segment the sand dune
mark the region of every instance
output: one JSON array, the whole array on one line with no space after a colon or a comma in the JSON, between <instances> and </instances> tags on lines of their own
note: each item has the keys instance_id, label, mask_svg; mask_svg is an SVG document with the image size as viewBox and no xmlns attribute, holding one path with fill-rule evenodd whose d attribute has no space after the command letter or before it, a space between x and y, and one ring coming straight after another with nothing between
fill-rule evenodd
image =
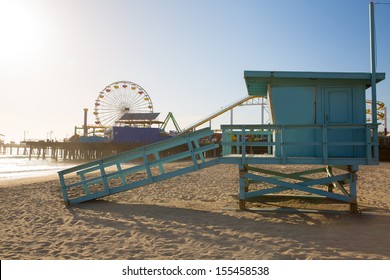
<instances>
[{"instance_id":1,"label":"sand dune","mask_svg":"<svg viewBox=\"0 0 390 280\"><path fill-rule=\"evenodd\" d=\"M238 170L236 166L221 165L94 201L80 204L72 207L66 207L63 202L58 182L52 178L43 179L39 182L0 183L0 259L7 259L390 259L390 163L378 166L363 166L358 173L358 189L359 205L364 213L352 215L340 208L338 212L323 212L237 211ZM331 205L325 205L321 209L336 209ZM309 209L311 205L298 204Z\"/></svg>"}]
</instances>

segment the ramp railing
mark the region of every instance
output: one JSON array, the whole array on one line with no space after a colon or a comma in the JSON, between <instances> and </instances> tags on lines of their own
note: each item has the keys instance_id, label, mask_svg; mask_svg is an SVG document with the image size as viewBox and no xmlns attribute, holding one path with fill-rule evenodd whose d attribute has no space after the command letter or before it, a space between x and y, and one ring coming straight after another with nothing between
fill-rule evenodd
<instances>
[{"instance_id":1,"label":"ramp railing","mask_svg":"<svg viewBox=\"0 0 390 280\"><path fill-rule=\"evenodd\" d=\"M95 199L136 188L142 186L191 172L214 165L218 163L218 159L206 161L203 154L208 151L217 148L219 144L210 144L202 146L199 143L202 138L210 137L213 133L208 127L185 135L175 137L156 143L148 145L119 154L63 170L58 173L64 200L67 205L73 204ZM182 159L189 159L188 165L178 165L174 169L171 165L167 168L166 164Z\"/></svg>"}]
</instances>

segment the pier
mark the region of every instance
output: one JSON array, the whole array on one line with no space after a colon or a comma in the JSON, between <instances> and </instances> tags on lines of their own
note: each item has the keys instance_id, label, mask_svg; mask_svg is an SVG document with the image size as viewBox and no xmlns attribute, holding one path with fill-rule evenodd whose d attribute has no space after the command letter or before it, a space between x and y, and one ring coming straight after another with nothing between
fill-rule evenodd
<instances>
[{"instance_id":1,"label":"pier","mask_svg":"<svg viewBox=\"0 0 390 280\"><path fill-rule=\"evenodd\" d=\"M0 155L21 156L28 156L30 160L34 158L38 159L71 160L77 161L88 160L95 160L130 150L135 148L144 146L144 143L119 143L105 142L95 143L91 142L87 143L77 142L68 142L46 141L40 140L42 141L27 141L19 144L13 143L0 143ZM389 137L379 137L379 161L386 162L390 162L390 144ZM222 148L219 148L212 151L205 152L205 156L208 158L221 156ZM169 151L166 153L172 153L176 152L178 148L176 146L175 151ZM201 146L207 143L200 142ZM248 150L249 154L254 151Z\"/></svg>"},{"instance_id":2,"label":"pier","mask_svg":"<svg viewBox=\"0 0 390 280\"><path fill-rule=\"evenodd\" d=\"M99 159L127 151L136 148L144 146L146 143L132 143L92 142L65 142L43 141L27 141L20 144L4 144L0 145L0 154L5 155L11 155L28 156L30 160L33 159L43 159L81 161L86 161ZM180 146L166 151L160 156L166 156L186 148ZM213 157L217 156L216 152L221 153L221 150L205 154L206 157Z\"/></svg>"},{"instance_id":3,"label":"pier","mask_svg":"<svg viewBox=\"0 0 390 280\"><path fill-rule=\"evenodd\" d=\"M27 141L19 144L12 143L8 144L2 144L0 147L0 154L5 155L17 155L28 156L30 160L33 158L41 159L68 160L92 160L97 159L118 153L126 150L135 148L143 144L116 144L108 142L100 143L90 143L68 142L40 141Z\"/></svg>"},{"instance_id":4,"label":"pier","mask_svg":"<svg viewBox=\"0 0 390 280\"><path fill-rule=\"evenodd\" d=\"M3 144L5 143L0 143L0 154L5 155L28 155L29 151L28 152L28 147L23 143L19 144L13 143Z\"/></svg>"},{"instance_id":5,"label":"pier","mask_svg":"<svg viewBox=\"0 0 390 280\"><path fill-rule=\"evenodd\" d=\"M116 144L108 142L98 143L63 142L39 141L37 142L26 142L28 152L29 160L33 157L37 157L39 159L43 159L50 158L56 160L62 159L63 160L92 160L97 159L118 153L128 149L132 149L140 146L136 144Z\"/></svg>"}]
</instances>

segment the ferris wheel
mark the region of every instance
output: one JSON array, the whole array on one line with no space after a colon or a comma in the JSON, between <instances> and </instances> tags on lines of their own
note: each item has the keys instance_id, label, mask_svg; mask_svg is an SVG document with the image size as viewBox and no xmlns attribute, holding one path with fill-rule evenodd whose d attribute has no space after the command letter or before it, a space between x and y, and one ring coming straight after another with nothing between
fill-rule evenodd
<instances>
[{"instance_id":1,"label":"ferris wheel","mask_svg":"<svg viewBox=\"0 0 390 280\"><path fill-rule=\"evenodd\" d=\"M385 103L381 102L382 101L377 101L376 104L377 116L377 120L385 120L386 118L386 107ZM371 122L371 117L372 113L371 108L372 110L372 101L370 100L366 100L366 120L367 122Z\"/></svg>"},{"instance_id":2,"label":"ferris wheel","mask_svg":"<svg viewBox=\"0 0 390 280\"><path fill-rule=\"evenodd\" d=\"M153 113L153 106L151 98L143 88L137 84L129 81L119 81L106 86L99 94L95 102L94 112L96 124L102 126L112 126L126 113Z\"/></svg>"}]
</instances>

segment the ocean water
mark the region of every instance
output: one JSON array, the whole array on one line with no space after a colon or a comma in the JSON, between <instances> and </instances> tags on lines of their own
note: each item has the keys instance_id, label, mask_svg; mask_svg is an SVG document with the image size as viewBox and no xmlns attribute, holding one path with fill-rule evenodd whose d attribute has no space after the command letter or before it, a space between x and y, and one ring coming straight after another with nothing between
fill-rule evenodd
<instances>
[{"instance_id":1,"label":"ocean water","mask_svg":"<svg viewBox=\"0 0 390 280\"><path fill-rule=\"evenodd\" d=\"M0 155L0 180L8 180L24 178L37 177L51 175L56 175L58 171L77 165L71 162L56 161L51 159L47 159L43 160L41 159L33 158L29 160L28 156L12 156Z\"/></svg>"}]
</instances>

